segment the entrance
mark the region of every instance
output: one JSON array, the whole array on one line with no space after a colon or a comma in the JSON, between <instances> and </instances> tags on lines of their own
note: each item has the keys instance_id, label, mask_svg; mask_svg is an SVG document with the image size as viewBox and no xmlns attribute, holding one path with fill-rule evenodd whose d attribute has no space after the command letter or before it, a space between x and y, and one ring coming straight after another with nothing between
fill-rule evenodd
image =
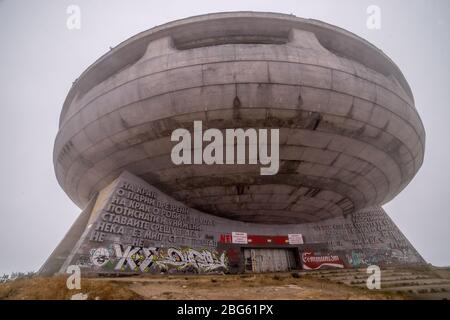
<instances>
[{"instance_id":1,"label":"entrance","mask_svg":"<svg viewBox=\"0 0 450 320\"><path fill-rule=\"evenodd\" d=\"M245 267L246 272L253 272L257 273L266 272L279 272L292 270L297 268L297 264L293 250L285 249L244 249Z\"/></svg>"}]
</instances>

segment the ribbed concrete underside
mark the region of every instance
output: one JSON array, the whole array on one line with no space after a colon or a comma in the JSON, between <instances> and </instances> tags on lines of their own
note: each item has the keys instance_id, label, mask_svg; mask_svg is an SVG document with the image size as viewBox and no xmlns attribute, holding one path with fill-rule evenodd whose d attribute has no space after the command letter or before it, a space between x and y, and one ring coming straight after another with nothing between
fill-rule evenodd
<instances>
[{"instance_id":1,"label":"ribbed concrete underside","mask_svg":"<svg viewBox=\"0 0 450 320\"><path fill-rule=\"evenodd\" d=\"M83 207L93 195L111 182L124 170L131 172L188 205L209 213L237 220L261 223L305 223L331 218L389 201L407 185L423 162L425 133L408 86L400 71L377 48L342 30L322 23L276 14L239 13L194 17L159 29L148 35L139 35L124 43L93 65L71 90L63 110L60 129L55 143L54 160L58 181L75 203ZM170 141L171 132L180 127L192 130L193 120L201 120L206 128L280 128L280 172L273 176L260 176L260 165L174 165L169 156L174 143ZM346 47L330 42L333 36L342 40ZM357 50L365 50L364 57L358 56ZM241 28L246 22L251 28ZM146 37L150 40L141 48Z\"/></svg>"}]
</instances>

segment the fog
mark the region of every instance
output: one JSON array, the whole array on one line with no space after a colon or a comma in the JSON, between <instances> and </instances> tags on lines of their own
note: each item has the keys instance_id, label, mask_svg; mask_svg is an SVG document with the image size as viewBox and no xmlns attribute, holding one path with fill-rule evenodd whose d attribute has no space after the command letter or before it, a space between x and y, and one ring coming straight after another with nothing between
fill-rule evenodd
<instances>
[{"instance_id":1,"label":"fog","mask_svg":"<svg viewBox=\"0 0 450 320\"><path fill-rule=\"evenodd\" d=\"M409 82L415 97L416 106L426 129L426 152L423 166L411 183L392 201L383 207L406 236L427 261L436 265L450 265L450 195L447 185L450 180L450 174L447 166L450 162L449 139L450 94L449 35L450 1L386 1L376 0L332 1L266 0L240 1L169 1L95 1L91 0L43 1L0 0L0 144L1 148L0 171L0 274L38 269L63 237L80 212L58 185L54 174L52 154L62 104L73 81L92 63L112 47L141 31L172 20L200 14L223 11L267 11L293 14L299 17L318 19L346 29L366 39L381 49L396 62ZM381 10L381 26L379 30L368 29L366 22L369 16L366 11L369 5L377 5ZM81 19L80 29L68 29L67 24L69 4L80 7Z\"/></svg>"}]
</instances>

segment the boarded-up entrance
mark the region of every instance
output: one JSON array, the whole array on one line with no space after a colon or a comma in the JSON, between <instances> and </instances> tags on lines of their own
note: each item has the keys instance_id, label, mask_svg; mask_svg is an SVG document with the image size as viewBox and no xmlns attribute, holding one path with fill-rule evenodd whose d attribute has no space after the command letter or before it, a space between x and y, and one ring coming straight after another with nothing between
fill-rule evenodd
<instances>
[{"instance_id":1,"label":"boarded-up entrance","mask_svg":"<svg viewBox=\"0 0 450 320\"><path fill-rule=\"evenodd\" d=\"M264 272L279 272L292 270L297 268L295 257L293 251L288 249L244 249L245 267L246 272L253 272L257 273Z\"/></svg>"}]
</instances>

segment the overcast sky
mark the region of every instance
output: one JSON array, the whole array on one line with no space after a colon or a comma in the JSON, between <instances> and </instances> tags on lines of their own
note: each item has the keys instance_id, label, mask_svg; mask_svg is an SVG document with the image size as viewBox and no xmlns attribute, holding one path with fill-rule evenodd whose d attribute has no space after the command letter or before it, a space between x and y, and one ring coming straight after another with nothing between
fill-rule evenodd
<instances>
[{"instance_id":1,"label":"overcast sky","mask_svg":"<svg viewBox=\"0 0 450 320\"><path fill-rule=\"evenodd\" d=\"M427 261L437 265L450 265L450 190L449 186L450 142L450 85L450 1L371 0L337 1L264 0L152 1L114 1L76 0L40 1L0 0L0 151L0 273L37 270L62 238L80 212L57 184L52 161L53 144L58 128L58 120L64 99L73 81L92 63L109 49L139 32L172 20L200 14L223 11L268 11L294 14L299 17L319 19L346 29L372 42L394 60L403 72L414 93L416 105L426 130L426 151L424 165L409 186L384 207L402 231ZM381 30L369 30L365 24L368 16L366 12L368 5L377 5L381 10ZM69 30L66 25L68 5L78 5L81 10L81 30Z\"/></svg>"}]
</instances>

